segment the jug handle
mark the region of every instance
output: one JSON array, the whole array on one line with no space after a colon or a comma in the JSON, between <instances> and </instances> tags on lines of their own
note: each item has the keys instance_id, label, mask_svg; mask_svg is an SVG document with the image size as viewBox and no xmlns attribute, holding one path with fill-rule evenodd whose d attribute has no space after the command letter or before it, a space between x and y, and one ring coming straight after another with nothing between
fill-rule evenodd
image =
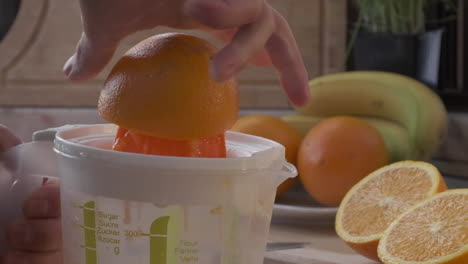
<instances>
[{"instance_id":1,"label":"jug handle","mask_svg":"<svg viewBox=\"0 0 468 264\"><path fill-rule=\"evenodd\" d=\"M58 127L56 128L51 128L35 132L31 142L21 144L11 148L2 153L2 157L8 170L10 170L16 177L31 176L37 177L58 178L59 175L58 170L57 156L53 148L55 136L58 131L64 127Z\"/></svg>"}]
</instances>

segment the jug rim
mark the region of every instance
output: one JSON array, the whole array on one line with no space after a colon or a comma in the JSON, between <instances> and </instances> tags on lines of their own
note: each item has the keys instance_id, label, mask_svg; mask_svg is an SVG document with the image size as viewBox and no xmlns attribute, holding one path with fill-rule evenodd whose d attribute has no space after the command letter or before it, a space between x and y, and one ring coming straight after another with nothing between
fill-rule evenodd
<instances>
[{"instance_id":1,"label":"jug rim","mask_svg":"<svg viewBox=\"0 0 468 264\"><path fill-rule=\"evenodd\" d=\"M57 130L54 141L54 151L59 155L74 159L102 161L114 164L134 166L146 166L161 169L200 171L208 172L211 171L243 171L271 169L279 169L284 166L287 162L285 158L285 150L284 146L274 141L264 138L231 131L226 131L226 143L228 150L234 150L244 155L240 157L216 158L173 157L167 156L149 155L114 151L109 149L100 148L83 144L84 141L94 139L96 140L113 139L117 126L113 124L95 124L93 125L79 125L67 126Z\"/></svg>"}]
</instances>

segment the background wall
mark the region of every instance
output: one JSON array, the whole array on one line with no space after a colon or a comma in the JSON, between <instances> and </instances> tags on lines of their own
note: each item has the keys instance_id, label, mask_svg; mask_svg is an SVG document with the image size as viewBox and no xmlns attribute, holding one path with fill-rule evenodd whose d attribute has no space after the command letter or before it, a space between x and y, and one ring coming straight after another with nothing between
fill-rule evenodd
<instances>
[{"instance_id":1,"label":"background wall","mask_svg":"<svg viewBox=\"0 0 468 264\"><path fill-rule=\"evenodd\" d=\"M4 106L59 106L94 107L104 78L108 72L109 66L94 80L78 84L68 82L61 71L63 64L73 52L81 33L81 26L78 1L42 0L23 0L15 23L0 45L0 104ZM308 71L311 77L340 70L344 63L343 58L346 39L346 0L272 0L271 2L288 20L296 36ZM241 106L251 108L288 108L288 103L278 83L275 72L272 68L261 68L249 67L240 74ZM162 28L157 30L144 31L133 35L124 40L112 62L110 67L120 55L137 42L153 34L168 31ZM203 37L213 40L206 35L194 33Z\"/></svg>"}]
</instances>

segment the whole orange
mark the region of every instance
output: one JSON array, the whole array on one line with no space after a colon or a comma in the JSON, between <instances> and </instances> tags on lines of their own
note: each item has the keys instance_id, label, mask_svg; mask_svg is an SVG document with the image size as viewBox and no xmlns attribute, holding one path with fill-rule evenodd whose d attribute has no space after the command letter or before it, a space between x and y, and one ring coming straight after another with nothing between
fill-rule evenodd
<instances>
[{"instance_id":1,"label":"whole orange","mask_svg":"<svg viewBox=\"0 0 468 264\"><path fill-rule=\"evenodd\" d=\"M238 93L235 81L217 82L211 79L209 72L209 61L216 51L215 47L205 40L191 35L180 33L168 33L154 36L144 40L133 47L116 63L105 82L105 86L100 95L98 106L100 115L106 120L131 131L135 131L145 135L174 140L187 140L209 138L221 135L233 125L238 117Z\"/></svg>"},{"instance_id":2,"label":"whole orange","mask_svg":"<svg viewBox=\"0 0 468 264\"><path fill-rule=\"evenodd\" d=\"M327 206L338 206L348 191L363 178L373 171L389 163L389 155L384 140L377 130L358 118L343 116L337 116L328 118L320 122L309 131L303 140L298 153L298 170L301 181L306 191L315 199L320 203Z\"/></svg>"},{"instance_id":3,"label":"whole orange","mask_svg":"<svg viewBox=\"0 0 468 264\"><path fill-rule=\"evenodd\" d=\"M297 160L297 154L302 138L300 134L296 129L286 122L279 118L267 115L259 114L245 116L237 120L237 121L231 129L233 131L249 134L269 139L277 142L281 144L285 147L285 155L287 161L295 165ZM291 188L294 185L298 182L298 178L296 177L287 180L280 185L277 190L277 195L281 195Z\"/></svg>"}]
</instances>

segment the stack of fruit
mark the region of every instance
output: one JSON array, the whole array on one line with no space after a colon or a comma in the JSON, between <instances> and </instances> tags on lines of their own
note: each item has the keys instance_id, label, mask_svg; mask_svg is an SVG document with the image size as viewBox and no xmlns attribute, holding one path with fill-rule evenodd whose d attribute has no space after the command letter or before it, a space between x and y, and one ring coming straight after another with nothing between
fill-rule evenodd
<instances>
[{"instance_id":1,"label":"stack of fruit","mask_svg":"<svg viewBox=\"0 0 468 264\"><path fill-rule=\"evenodd\" d=\"M429 159L447 133L447 112L440 98L427 86L415 80L405 76L392 73L380 72L346 72L319 77L310 82L312 97L308 105L297 110L298 114L285 117L283 118L293 125L304 134L319 121L325 117L337 115L349 115L358 116L378 130L384 138L392 161L413 159L414 160L424 160Z\"/></svg>"},{"instance_id":2,"label":"stack of fruit","mask_svg":"<svg viewBox=\"0 0 468 264\"><path fill-rule=\"evenodd\" d=\"M338 206L349 189L360 180L373 171L387 164L404 160L428 160L443 140L447 131L447 112L440 98L428 87L417 81L402 75L382 72L346 72L319 77L310 81L311 99L307 106L295 109L297 113L279 118L261 115L254 115L240 118L231 130L257 135L277 141L286 147L287 159L298 167L299 178L306 191L318 202L326 206ZM293 179L281 185L278 191L278 195L284 194L294 183Z\"/></svg>"},{"instance_id":3,"label":"stack of fruit","mask_svg":"<svg viewBox=\"0 0 468 264\"><path fill-rule=\"evenodd\" d=\"M296 114L280 118L262 115L251 115L239 119L232 130L264 137L277 141L285 146L287 159L297 166L301 182L307 192L318 202L326 206L338 206L335 224L336 234L357 252L371 259L388 264L468 264L468 189L447 190L447 185L437 168L426 162L444 139L447 129L447 113L442 103L435 93L421 83L400 75L380 72L348 72L318 78L310 82L312 99L309 105L298 109ZM282 184L276 195L283 195L295 182L291 180Z\"/></svg>"}]
</instances>

